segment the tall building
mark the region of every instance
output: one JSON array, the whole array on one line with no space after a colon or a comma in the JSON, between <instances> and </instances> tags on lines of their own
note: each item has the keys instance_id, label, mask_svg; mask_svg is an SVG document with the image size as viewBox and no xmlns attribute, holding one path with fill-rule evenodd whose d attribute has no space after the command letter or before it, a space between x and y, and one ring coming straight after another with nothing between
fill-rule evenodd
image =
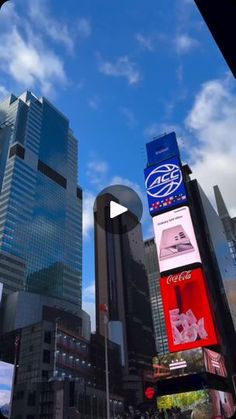
<instances>
[{"instance_id":1,"label":"tall building","mask_svg":"<svg viewBox=\"0 0 236 419\"><path fill-rule=\"evenodd\" d=\"M122 215L111 220L109 214L110 200L117 201L115 197L107 193L98 198L95 210L95 250L96 272L96 320L98 333L104 335L104 321L103 316L99 309L100 304L108 305L109 323L109 336L110 340L120 344L123 369L123 388L127 405L136 405L144 400L144 382L143 378L146 372L151 370L152 358L156 352L153 331L153 326L147 276L145 266L144 247L141 226L138 220L136 227L132 229L127 228L125 233L116 234L120 230L133 223L134 215L131 211L126 212L124 220ZM111 231L114 226L114 232Z\"/></svg>"},{"instance_id":2,"label":"tall building","mask_svg":"<svg viewBox=\"0 0 236 419\"><path fill-rule=\"evenodd\" d=\"M168 347L168 342L165 323L164 313L162 300L160 286L160 274L155 240L156 239L152 238L144 241L145 248L145 262L148 279L153 322L157 351L159 356L163 355L169 352Z\"/></svg>"},{"instance_id":3,"label":"tall building","mask_svg":"<svg viewBox=\"0 0 236 419\"><path fill-rule=\"evenodd\" d=\"M32 93L27 91L18 97L11 95L0 103L0 276L4 286L2 291L5 295L15 291L24 290L61 298L81 306L82 292L81 288L82 260L82 190L77 185L77 142L70 128L68 119L45 98L38 98Z\"/></svg>"},{"instance_id":4,"label":"tall building","mask_svg":"<svg viewBox=\"0 0 236 419\"><path fill-rule=\"evenodd\" d=\"M236 217L232 218L230 216L228 210L226 206L219 188L216 184L214 187L214 191L217 208L218 214L222 222L227 241L229 246L230 252L235 263L236 265Z\"/></svg>"}]
</instances>

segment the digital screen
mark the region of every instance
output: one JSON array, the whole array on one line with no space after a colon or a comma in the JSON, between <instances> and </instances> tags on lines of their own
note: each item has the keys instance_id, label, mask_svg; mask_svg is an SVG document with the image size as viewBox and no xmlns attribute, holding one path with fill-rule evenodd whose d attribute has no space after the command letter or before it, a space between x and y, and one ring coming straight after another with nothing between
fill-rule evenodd
<instances>
[{"instance_id":1,"label":"digital screen","mask_svg":"<svg viewBox=\"0 0 236 419\"><path fill-rule=\"evenodd\" d=\"M13 378L14 365L0 361L0 413L4 415L5 417L9 417L9 413L12 388Z\"/></svg>"},{"instance_id":2,"label":"digital screen","mask_svg":"<svg viewBox=\"0 0 236 419\"><path fill-rule=\"evenodd\" d=\"M201 263L201 260L195 235L190 213L189 208L185 206L180 208L172 210L166 213L160 214L157 216L153 217L153 223L160 269L160 273L173 269L199 262Z\"/></svg>"},{"instance_id":3,"label":"digital screen","mask_svg":"<svg viewBox=\"0 0 236 419\"><path fill-rule=\"evenodd\" d=\"M204 362L205 368L207 372L224 377L227 377L227 372L223 355L221 355L221 354L206 348L203 349Z\"/></svg>"},{"instance_id":4,"label":"digital screen","mask_svg":"<svg viewBox=\"0 0 236 419\"><path fill-rule=\"evenodd\" d=\"M169 353L162 356L158 356L153 359L154 380L157 381L181 376L190 374L199 373L204 371L204 364L203 359L202 348L195 349L187 350L173 353Z\"/></svg>"},{"instance_id":5,"label":"digital screen","mask_svg":"<svg viewBox=\"0 0 236 419\"><path fill-rule=\"evenodd\" d=\"M231 393L221 391L217 390L209 390L212 403L212 417L215 418L229 418L233 417L235 411L233 398Z\"/></svg>"},{"instance_id":6,"label":"digital screen","mask_svg":"<svg viewBox=\"0 0 236 419\"><path fill-rule=\"evenodd\" d=\"M179 150L175 132L170 132L172 133L167 134L155 139L150 142L146 144L147 155L148 161L148 165L153 165L151 164L159 163L170 158L174 156L178 156L179 154Z\"/></svg>"},{"instance_id":7,"label":"digital screen","mask_svg":"<svg viewBox=\"0 0 236 419\"><path fill-rule=\"evenodd\" d=\"M179 417L188 419L193 418L199 419L212 418L212 412L211 399L208 390L199 390L195 391L173 394L162 396L157 398L157 403L158 409L164 413L163 417ZM175 413L178 416L174 416Z\"/></svg>"},{"instance_id":8,"label":"digital screen","mask_svg":"<svg viewBox=\"0 0 236 419\"><path fill-rule=\"evenodd\" d=\"M170 352L174 352L187 349L217 344L217 339L213 320L204 280L203 273L201 268L197 268L161 278L160 282L167 333Z\"/></svg>"},{"instance_id":9,"label":"digital screen","mask_svg":"<svg viewBox=\"0 0 236 419\"><path fill-rule=\"evenodd\" d=\"M166 210L180 204L188 202L187 201L186 191L185 187L181 168L180 161L178 157L173 157L159 164L146 168L144 172L145 176L145 183L148 200L148 204L150 213L152 215L164 210Z\"/></svg>"}]
</instances>

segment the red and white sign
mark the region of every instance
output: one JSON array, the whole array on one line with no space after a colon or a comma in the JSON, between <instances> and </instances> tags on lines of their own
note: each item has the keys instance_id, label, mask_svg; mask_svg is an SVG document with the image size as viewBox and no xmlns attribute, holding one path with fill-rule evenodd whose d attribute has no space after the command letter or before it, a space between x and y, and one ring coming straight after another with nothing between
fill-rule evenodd
<instances>
[{"instance_id":1,"label":"red and white sign","mask_svg":"<svg viewBox=\"0 0 236 419\"><path fill-rule=\"evenodd\" d=\"M153 223L159 263L161 273L173 269L180 268L181 266L190 265L194 263L201 263L201 260L195 235L189 208L186 206L169 211L153 217Z\"/></svg>"},{"instance_id":2,"label":"red and white sign","mask_svg":"<svg viewBox=\"0 0 236 419\"><path fill-rule=\"evenodd\" d=\"M161 278L160 282L162 295L169 347L170 352L174 352L203 346L214 345L218 343L213 319L208 298L203 272L201 268L185 271L180 273Z\"/></svg>"}]
</instances>

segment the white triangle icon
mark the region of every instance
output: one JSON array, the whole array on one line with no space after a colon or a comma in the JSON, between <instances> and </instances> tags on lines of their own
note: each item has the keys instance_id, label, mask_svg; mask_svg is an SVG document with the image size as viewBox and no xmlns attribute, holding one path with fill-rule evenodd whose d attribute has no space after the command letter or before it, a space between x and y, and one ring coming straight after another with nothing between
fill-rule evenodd
<instances>
[{"instance_id":1,"label":"white triangle icon","mask_svg":"<svg viewBox=\"0 0 236 419\"><path fill-rule=\"evenodd\" d=\"M121 205L116 202L112 201L110 201L110 218L114 218L128 211L128 208L125 207Z\"/></svg>"}]
</instances>

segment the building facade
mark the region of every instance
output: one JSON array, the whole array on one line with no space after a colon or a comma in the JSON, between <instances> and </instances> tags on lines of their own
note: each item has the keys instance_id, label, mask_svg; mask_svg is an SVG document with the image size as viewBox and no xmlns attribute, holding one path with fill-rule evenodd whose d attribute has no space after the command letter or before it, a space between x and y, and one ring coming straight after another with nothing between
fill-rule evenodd
<instances>
[{"instance_id":1,"label":"building facade","mask_svg":"<svg viewBox=\"0 0 236 419\"><path fill-rule=\"evenodd\" d=\"M168 341L166 331L164 314L160 286L160 276L156 246L154 237L150 239L144 241L145 248L145 262L148 279L153 322L155 337L156 346L157 350L159 356L163 355L169 352L168 347Z\"/></svg>"},{"instance_id":2,"label":"building facade","mask_svg":"<svg viewBox=\"0 0 236 419\"><path fill-rule=\"evenodd\" d=\"M125 214L126 219L128 214L127 232L118 234L119 230L125 229L124 220L122 215L111 220L109 214L109 207L111 199L117 202L117 198L109 194L103 194L97 201L97 205L95 209L95 256L96 278L96 314L97 330L99 334L104 335L104 321L103 314L99 310L100 304L106 304L108 308L109 324L109 339L121 345L121 352L123 375L123 388L127 405L136 405L143 401L144 396L143 379L144 373L152 368L152 358L156 352L153 329L152 317L147 277L145 265L144 246L140 222L130 231L128 224L133 222L134 214L130 212ZM113 227L116 233L111 232Z\"/></svg>"},{"instance_id":3,"label":"building facade","mask_svg":"<svg viewBox=\"0 0 236 419\"><path fill-rule=\"evenodd\" d=\"M226 238L227 239L231 255L234 261L234 262L236 266L236 217L231 218L228 211L219 188L216 184L214 187L214 191L217 208L218 214L221 220L223 225Z\"/></svg>"},{"instance_id":4,"label":"building facade","mask_svg":"<svg viewBox=\"0 0 236 419\"><path fill-rule=\"evenodd\" d=\"M0 104L0 257L0 276L4 286L3 291L5 295L18 290L25 290L56 297L81 305L82 289L82 190L77 184L77 142L70 128L68 119L50 103L44 98L37 98L32 92L26 92L18 97L11 95Z\"/></svg>"}]
</instances>

